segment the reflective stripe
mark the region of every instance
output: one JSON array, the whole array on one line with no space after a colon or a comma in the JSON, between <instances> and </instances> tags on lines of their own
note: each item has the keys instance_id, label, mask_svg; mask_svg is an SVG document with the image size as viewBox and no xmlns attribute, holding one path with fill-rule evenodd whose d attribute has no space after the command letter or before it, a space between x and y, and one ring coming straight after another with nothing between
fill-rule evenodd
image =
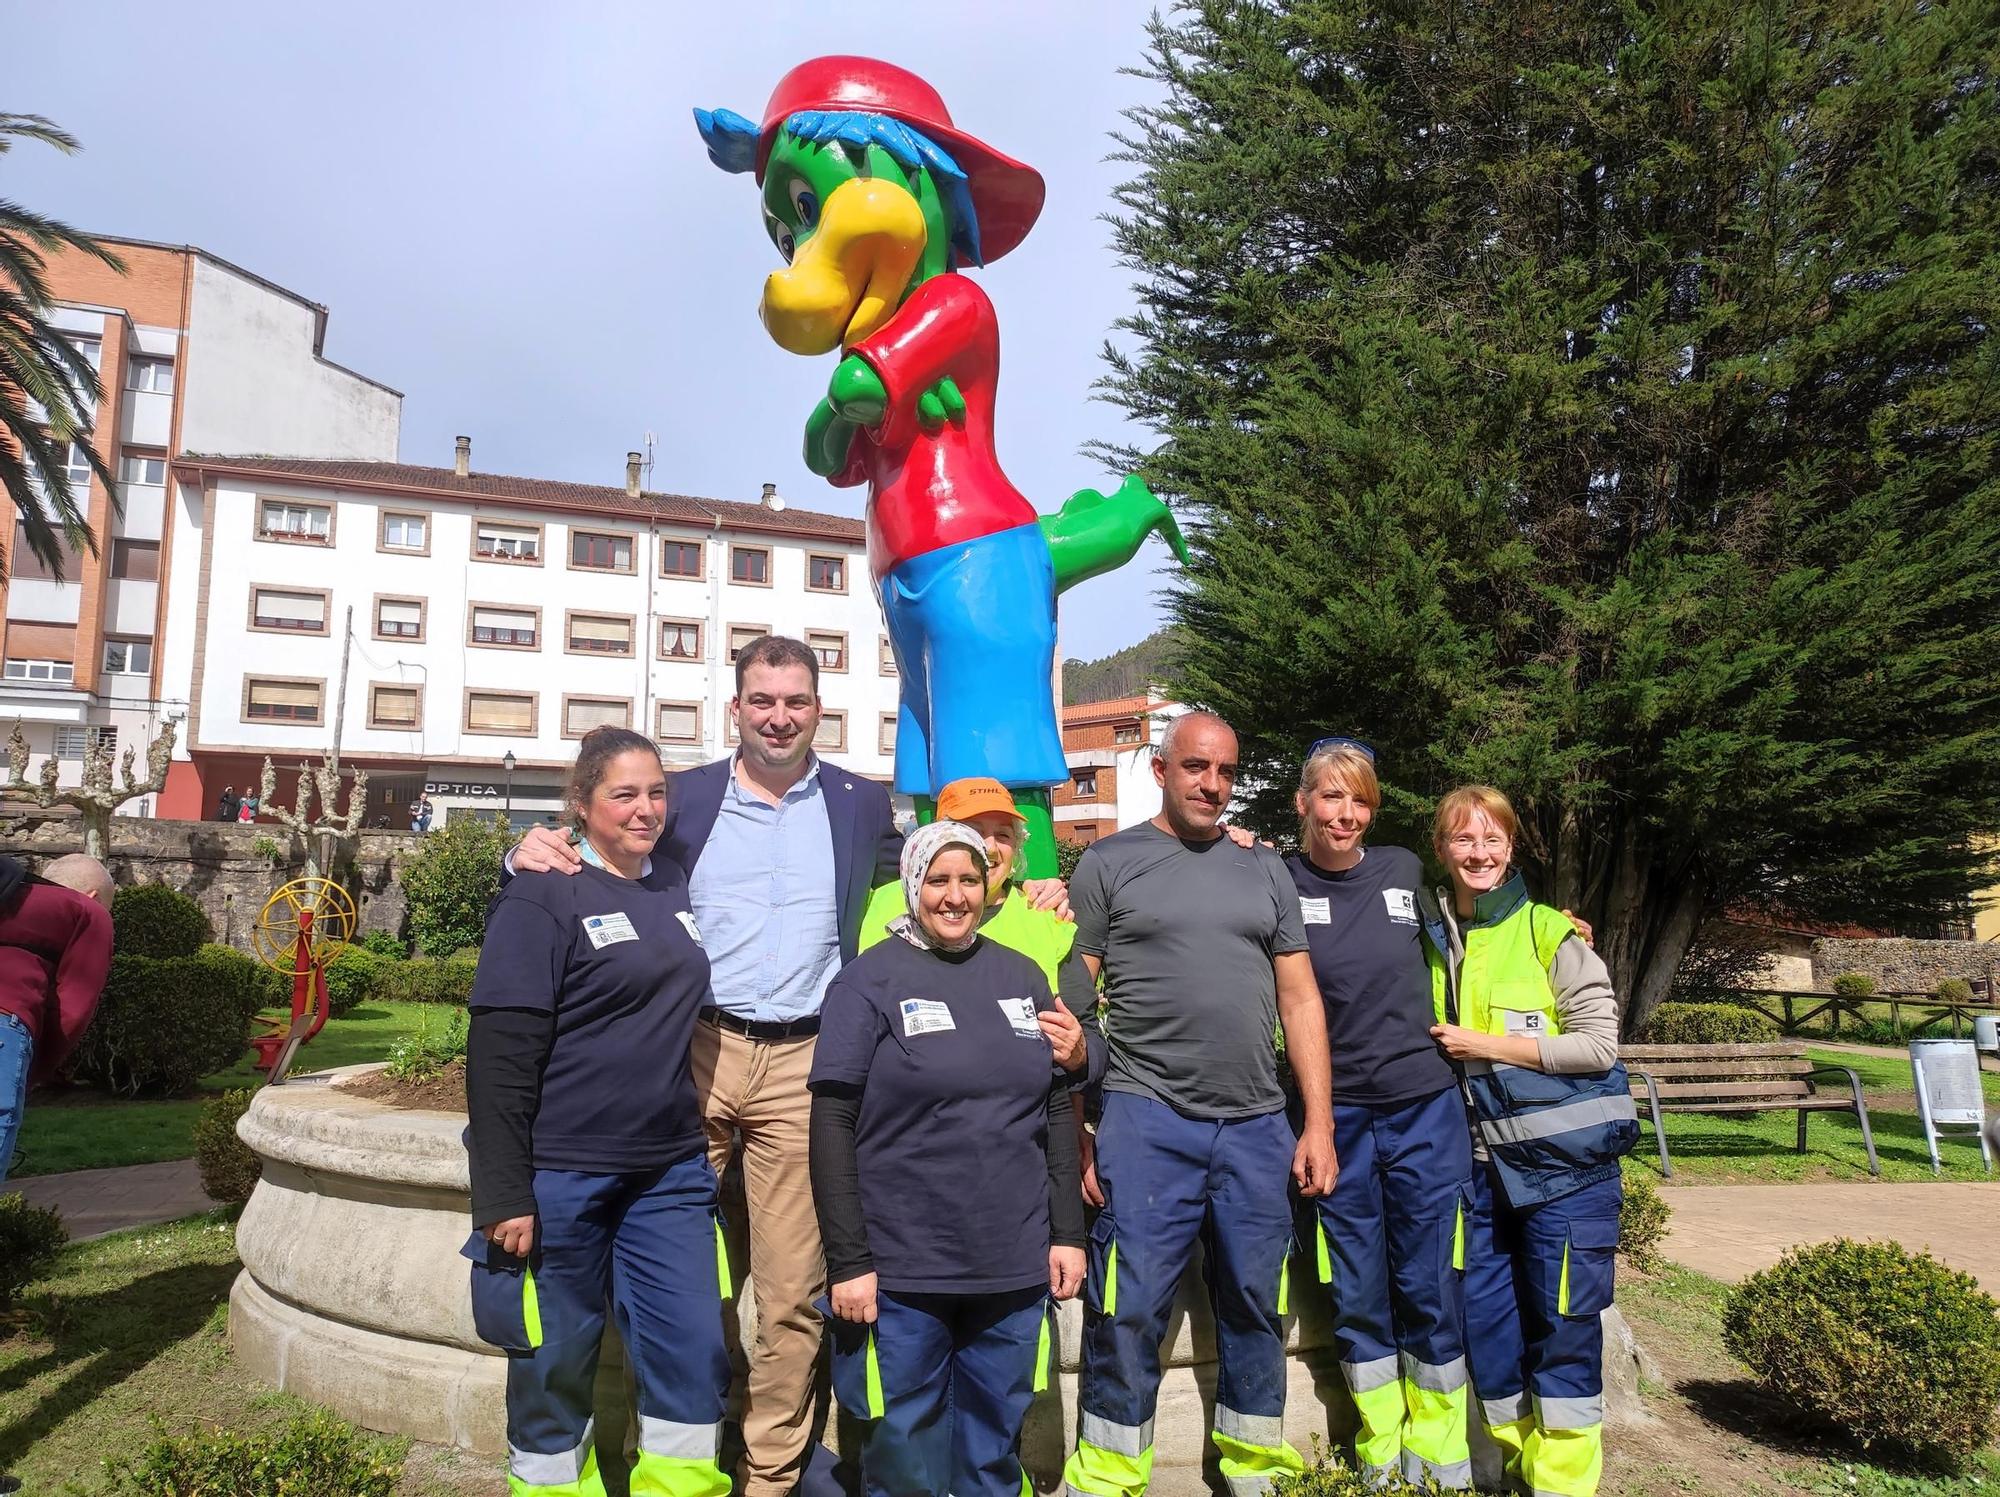
<instances>
[{"instance_id":1,"label":"reflective stripe","mask_svg":"<svg viewBox=\"0 0 2000 1497\"><path fill-rule=\"evenodd\" d=\"M637 1454L629 1476L628 1489L632 1497L730 1497L731 1479L721 1471L714 1458L684 1459L661 1456L641 1449ZM594 1497L605 1490L600 1483L585 1489Z\"/></svg>"},{"instance_id":2,"label":"reflective stripe","mask_svg":"<svg viewBox=\"0 0 2000 1497\"><path fill-rule=\"evenodd\" d=\"M1117 1294L1117 1245L1115 1239L1107 1252L1104 1287L1102 1296L1103 1312L1107 1317L1115 1317Z\"/></svg>"},{"instance_id":3,"label":"reflective stripe","mask_svg":"<svg viewBox=\"0 0 2000 1497\"><path fill-rule=\"evenodd\" d=\"M680 1423L641 1414L640 1418L639 1447L644 1452L663 1457L687 1460L714 1460L719 1450L720 1425Z\"/></svg>"},{"instance_id":4,"label":"reflective stripe","mask_svg":"<svg viewBox=\"0 0 2000 1497\"><path fill-rule=\"evenodd\" d=\"M532 1486L549 1487L578 1482L593 1453L594 1420L587 1422L581 1441L571 1450L555 1453L541 1453L525 1451L510 1445L508 1467L510 1475Z\"/></svg>"},{"instance_id":5,"label":"reflective stripe","mask_svg":"<svg viewBox=\"0 0 2000 1497\"><path fill-rule=\"evenodd\" d=\"M1143 1497L1150 1484L1154 1453L1149 1444L1138 1456L1125 1455L1092 1444L1086 1439L1081 1441L1064 1466L1065 1491L1078 1497Z\"/></svg>"},{"instance_id":6,"label":"reflective stripe","mask_svg":"<svg viewBox=\"0 0 2000 1497\"><path fill-rule=\"evenodd\" d=\"M1333 1276L1329 1243L1323 1221L1316 1221L1316 1249L1318 1280L1324 1284L1331 1283Z\"/></svg>"},{"instance_id":7,"label":"reflective stripe","mask_svg":"<svg viewBox=\"0 0 2000 1497\"><path fill-rule=\"evenodd\" d=\"M1371 1391L1397 1381L1401 1375L1398 1355L1392 1355L1364 1362L1341 1362L1341 1369L1350 1391L1358 1393Z\"/></svg>"},{"instance_id":8,"label":"reflective stripe","mask_svg":"<svg viewBox=\"0 0 2000 1497\"><path fill-rule=\"evenodd\" d=\"M524 1268L522 1294L523 1315L526 1338L530 1350L540 1349L544 1338L539 1306L538 1292L532 1270Z\"/></svg>"},{"instance_id":9,"label":"reflective stripe","mask_svg":"<svg viewBox=\"0 0 2000 1497\"><path fill-rule=\"evenodd\" d=\"M1284 1439L1282 1415L1260 1416L1244 1414L1218 1403L1215 1410L1213 1428L1215 1433L1243 1443L1268 1449L1274 1449L1282 1445Z\"/></svg>"},{"instance_id":10,"label":"reflective stripe","mask_svg":"<svg viewBox=\"0 0 2000 1497\"><path fill-rule=\"evenodd\" d=\"M1601 1395L1590 1397L1535 1397L1534 1405L1538 1421L1545 1429L1580 1431L1592 1429L1602 1424L1603 1416L1603 1401Z\"/></svg>"},{"instance_id":11,"label":"reflective stripe","mask_svg":"<svg viewBox=\"0 0 2000 1497\"><path fill-rule=\"evenodd\" d=\"M1283 1315L1288 1313L1289 1291L1289 1254L1281 1263L1276 1308L1276 1314Z\"/></svg>"},{"instance_id":12,"label":"reflective stripe","mask_svg":"<svg viewBox=\"0 0 2000 1497\"><path fill-rule=\"evenodd\" d=\"M1457 1204L1454 1229L1452 1256L1452 1268L1457 1271L1463 1271L1465 1267L1465 1207L1462 1197Z\"/></svg>"},{"instance_id":13,"label":"reflective stripe","mask_svg":"<svg viewBox=\"0 0 2000 1497\"><path fill-rule=\"evenodd\" d=\"M1052 1342L1051 1328L1052 1324L1053 1306L1048 1304L1041 1319L1036 1356L1035 1369L1031 1390L1034 1394L1044 1392L1048 1389L1051 1364Z\"/></svg>"},{"instance_id":14,"label":"reflective stripe","mask_svg":"<svg viewBox=\"0 0 2000 1497\"><path fill-rule=\"evenodd\" d=\"M715 1222L715 1234L717 1274L720 1296L724 1301L733 1298L733 1283L731 1275L727 1249L722 1224L718 1218Z\"/></svg>"},{"instance_id":15,"label":"reflective stripe","mask_svg":"<svg viewBox=\"0 0 2000 1497\"><path fill-rule=\"evenodd\" d=\"M1226 1462L1220 1463L1227 1491L1234 1497L1266 1497L1273 1489L1275 1473L1242 1468L1232 1469L1232 1463Z\"/></svg>"},{"instance_id":16,"label":"reflective stripe","mask_svg":"<svg viewBox=\"0 0 2000 1497\"><path fill-rule=\"evenodd\" d=\"M1566 1237L1559 1279L1557 1314L1564 1316L1570 1315L1570 1243Z\"/></svg>"},{"instance_id":17,"label":"reflective stripe","mask_svg":"<svg viewBox=\"0 0 2000 1497\"><path fill-rule=\"evenodd\" d=\"M1452 1393L1466 1385L1466 1362L1462 1356L1442 1365L1423 1363L1405 1352L1402 1357L1402 1378L1422 1390L1438 1393Z\"/></svg>"},{"instance_id":18,"label":"reflective stripe","mask_svg":"<svg viewBox=\"0 0 2000 1497\"><path fill-rule=\"evenodd\" d=\"M878 1419L884 1416L885 1402L877 1348L875 1327L871 1325L869 1329L865 1357L865 1374L867 1409L866 1418Z\"/></svg>"},{"instance_id":19,"label":"reflective stripe","mask_svg":"<svg viewBox=\"0 0 2000 1497\"><path fill-rule=\"evenodd\" d=\"M1086 1411L1079 1416L1079 1440L1107 1451L1136 1459L1153 1445L1153 1422L1149 1420L1139 1426L1123 1425Z\"/></svg>"},{"instance_id":20,"label":"reflective stripe","mask_svg":"<svg viewBox=\"0 0 2000 1497\"><path fill-rule=\"evenodd\" d=\"M1482 1399L1480 1406L1483 1421L1489 1426L1509 1424L1531 1416L1533 1409L1531 1395L1525 1389L1517 1394L1496 1399Z\"/></svg>"},{"instance_id":21,"label":"reflective stripe","mask_svg":"<svg viewBox=\"0 0 2000 1497\"><path fill-rule=\"evenodd\" d=\"M1470 1489L1472 1485L1472 1470L1470 1458L1446 1463L1433 1462L1406 1448L1402 1454L1401 1475L1412 1484L1419 1484L1428 1479L1445 1488Z\"/></svg>"},{"instance_id":22,"label":"reflective stripe","mask_svg":"<svg viewBox=\"0 0 2000 1497\"><path fill-rule=\"evenodd\" d=\"M1490 1144L1507 1144L1546 1138L1592 1126L1637 1118L1636 1106L1629 1092L1614 1096L1586 1096L1574 1101L1514 1116L1481 1120L1478 1125L1483 1138Z\"/></svg>"}]
</instances>

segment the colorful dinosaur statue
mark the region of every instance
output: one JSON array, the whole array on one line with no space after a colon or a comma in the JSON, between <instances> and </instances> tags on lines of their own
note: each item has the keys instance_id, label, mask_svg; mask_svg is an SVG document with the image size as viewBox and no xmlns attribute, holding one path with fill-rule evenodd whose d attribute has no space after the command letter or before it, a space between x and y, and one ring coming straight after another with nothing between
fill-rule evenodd
<instances>
[{"instance_id":1,"label":"colorful dinosaur statue","mask_svg":"<svg viewBox=\"0 0 2000 1497\"><path fill-rule=\"evenodd\" d=\"M1029 819L1029 870L1041 876L1056 869L1048 789L1067 777L1051 688L1057 595L1075 583L1125 564L1156 529L1184 563L1187 549L1174 516L1134 475L1110 495L1084 489L1046 518L1008 482L994 451L993 417L999 358L997 320L986 293L960 270L999 258L1026 238L1045 200L1041 175L956 129L937 90L907 70L868 57L826 56L798 65L778 83L759 125L725 110L694 112L711 160L725 171L756 173L768 232L787 266L767 277L760 309L767 332L783 349L808 356L842 350L824 397L805 422L806 465L840 487L868 483L867 532L871 568L901 678L894 786L918 799L921 814L947 781L987 774L1006 784Z\"/></svg>"}]
</instances>

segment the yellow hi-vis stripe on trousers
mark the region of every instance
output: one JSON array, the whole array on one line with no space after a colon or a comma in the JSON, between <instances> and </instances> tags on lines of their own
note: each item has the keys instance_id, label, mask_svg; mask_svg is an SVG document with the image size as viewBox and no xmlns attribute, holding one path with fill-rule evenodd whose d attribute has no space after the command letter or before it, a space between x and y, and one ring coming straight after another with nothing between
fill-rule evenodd
<instances>
[{"instance_id":1,"label":"yellow hi-vis stripe on trousers","mask_svg":"<svg viewBox=\"0 0 2000 1497\"><path fill-rule=\"evenodd\" d=\"M1462 1197L1457 1204L1455 1219L1451 1267L1457 1271L1463 1271L1465 1267L1465 1205Z\"/></svg>"},{"instance_id":2,"label":"yellow hi-vis stripe on trousers","mask_svg":"<svg viewBox=\"0 0 2000 1497\"><path fill-rule=\"evenodd\" d=\"M1595 1497L1602 1475L1602 1444L1601 1399L1538 1399L1534 1401L1535 1414L1524 1443L1520 1472L1532 1492L1553 1497Z\"/></svg>"},{"instance_id":3,"label":"yellow hi-vis stripe on trousers","mask_svg":"<svg viewBox=\"0 0 2000 1497\"><path fill-rule=\"evenodd\" d=\"M868 1329L865 1357L866 1417L870 1419L878 1419L884 1416L885 1408L884 1393L877 1348L875 1328L871 1325Z\"/></svg>"},{"instance_id":4,"label":"yellow hi-vis stripe on trousers","mask_svg":"<svg viewBox=\"0 0 2000 1497\"><path fill-rule=\"evenodd\" d=\"M1031 1391L1038 1394L1048 1390L1052 1360L1052 1331L1054 1308L1052 1302L1045 1306L1039 1331L1035 1367Z\"/></svg>"},{"instance_id":5,"label":"yellow hi-vis stripe on trousers","mask_svg":"<svg viewBox=\"0 0 2000 1497\"><path fill-rule=\"evenodd\" d=\"M1120 1425L1084 1410L1079 1415L1078 1444L1063 1468L1067 1489L1093 1497L1142 1497L1150 1482L1154 1458L1152 1421L1139 1426Z\"/></svg>"},{"instance_id":6,"label":"yellow hi-vis stripe on trousers","mask_svg":"<svg viewBox=\"0 0 2000 1497\"><path fill-rule=\"evenodd\" d=\"M605 1488L598 1471L593 1443L594 1430L587 1427L582 1445L577 1451L546 1455L510 1449L508 1486L510 1497L605 1497Z\"/></svg>"},{"instance_id":7,"label":"yellow hi-vis stripe on trousers","mask_svg":"<svg viewBox=\"0 0 2000 1497\"><path fill-rule=\"evenodd\" d=\"M532 1269L524 1269L522 1292L523 1316L526 1339L530 1350L538 1349L543 1345L544 1336L540 1313L538 1292Z\"/></svg>"},{"instance_id":8,"label":"yellow hi-vis stripe on trousers","mask_svg":"<svg viewBox=\"0 0 2000 1497\"><path fill-rule=\"evenodd\" d=\"M1331 1283L1333 1276L1329 1242L1323 1222L1316 1219L1316 1252L1318 1281L1323 1284Z\"/></svg>"},{"instance_id":9,"label":"yellow hi-vis stripe on trousers","mask_svg":"<svg viewBox=\"0 0 2000 1497\"><path fill-rule=\"evenodd\" d=\"M1115 1316L1117 1296L1117 1245L1114 1239L1107 1253L1104 1285L1102 1295L1103 1314L1109 1317Z\"/></svg>"},{"instance_id":10,"label":"yellow hi-vis stripe on trousers","mask_svg":"<svg viewBox=\"0 0 2000 1497\"><path fill-rule=\"evenodd\" d=\"M721 1299L727 1300L733 1297L733 1285L722 1223L718 1219L715 1223L716 1261L718 1281Z\"/></svg>"}]
</instances>

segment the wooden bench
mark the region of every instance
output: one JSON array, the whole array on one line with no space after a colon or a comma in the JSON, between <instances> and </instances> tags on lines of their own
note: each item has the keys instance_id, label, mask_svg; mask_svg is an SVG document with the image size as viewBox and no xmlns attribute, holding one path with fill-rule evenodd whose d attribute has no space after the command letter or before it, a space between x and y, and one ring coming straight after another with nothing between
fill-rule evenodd
<instances>
[{"instance_id":1,"label":"wooden bench","mask_svg":"<svg viewBox=\"0 0 2000 1497\"><path fill-rule=\"evenodd\" d=\"M1620 1055L1629 1072L1635 1101L1643 1099L1651 1115L1663 1176L1673 1176L1662 1114L1675 1111L1726 1114L1792 1110L1798 1114L1797 1149L1803 1153L1807 1145L1807 1119L1812 1112L1851 1111L1857 1116L1872 1175L1881 1176L1859 1075L1849 1067L1817 1065L1808 1057L1804 1040L1772 1043L1729 1045L1633 1045L1621 1047ZM1819 1077L1845 1078L1844 1095L1819 1092L1816 1082Z\"/></svg>"}]
</instances>

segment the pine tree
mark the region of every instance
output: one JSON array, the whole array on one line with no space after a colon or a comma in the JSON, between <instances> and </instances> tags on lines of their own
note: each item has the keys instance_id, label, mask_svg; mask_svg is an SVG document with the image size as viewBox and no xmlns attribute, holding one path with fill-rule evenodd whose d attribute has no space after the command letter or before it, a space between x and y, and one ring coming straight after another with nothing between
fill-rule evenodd
<instances>
[{"instance_id":1,"label":"pine tree","mask_svg":"<svg viewBox=\"0 0 2000 1497\"><path fill-rule=\"evenodd\" d=\"M1146 67L1162 99L1132 114L1114 243L1141 283L1105 388L1162 439L1151 453L1121 453L1182 506L1198 556L1172 606L1182 639L1175 685L1238 723L1263 825L1286 826L1299 752L1317 734L1352 731L1377 743L1392 797L1378 834L1422 846L1436 794L1467 779L1504 787L1525 815L1522 859L1538 892L1591 918L1635 1029L1661 999L1703 920L1734 902L1917 931L1959 914L1995 872L1973 839L2000 827L2000 357L1990 336L2000 275L1996 93L2000 8L1975 0L1618 5L1539 0L1488 8L1415 0L1214 0L1154 22Z\"/></svg>"}]
</instances>

